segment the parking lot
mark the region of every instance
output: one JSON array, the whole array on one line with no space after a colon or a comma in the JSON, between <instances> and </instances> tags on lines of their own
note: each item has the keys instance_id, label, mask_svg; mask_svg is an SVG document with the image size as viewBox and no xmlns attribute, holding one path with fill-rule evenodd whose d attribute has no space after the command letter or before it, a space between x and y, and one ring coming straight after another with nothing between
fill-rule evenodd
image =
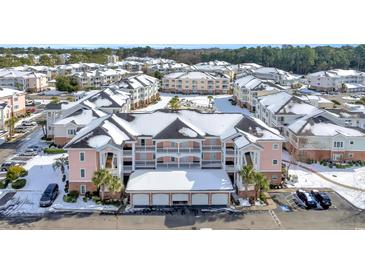
<instances>
[{"instance_id":1,"label":"parking lot","mask_svg":"<svg viewBox=\"0 0 365 274\"><path fill-rule=\"evenodd\" d=\"M328 209L323 209L319 208L315 209L306 209L298 203L296 202L295 191L291 192L283 192L271 193L271 196L278 206L274 211L274 212L280 221L284 229L365 229L365 212L356 208L336 193L331 191L326 193L329 195L332 201L332 206Z\"/></svg>"}]
</instances>

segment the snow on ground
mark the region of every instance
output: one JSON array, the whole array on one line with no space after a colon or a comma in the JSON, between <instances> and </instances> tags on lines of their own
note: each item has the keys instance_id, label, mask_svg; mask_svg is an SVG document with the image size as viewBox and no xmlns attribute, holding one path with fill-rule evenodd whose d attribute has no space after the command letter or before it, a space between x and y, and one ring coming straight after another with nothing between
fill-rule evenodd
<instances>
[{"instance_id":1,"label":"snow on ground","mask_svg":"<svg viewBox=\"0 0 365 274\"><path fill-rule=\"evenodd\" d=\"M161 100L157 103L141 109L136 110L136 112L150 111L154 111L154 110L166 108L169 102L174 96L178 96L179 98L190 102L195 105L203 107L209 107L209 101L208 96L204 95L186 95L176 94L160 93ZM232 105L229 99L233 97L230 95L214 95L213 98L213 104L216 111L220 112L237 113L241 113L249 115L252 115L247 109Z\"/></svg>"},{"instance_id":2,"label":"snow on ground","mask_svg":"<svg viewBox=\"0 0 365 274\"><path fill-rule=\"evenodd\" d=\"M308 188L331 188L350 202L358 208L365 209L365 167L360 167L345 169L327 168L317 164L307 165L309 164L299 163L310 168L314 170L318 170L325 176L335 181L345 185L359 187L364 189L364 191L354 190L343 187L330 182L320 177L314 173L306 170L296 165L291 164L289 170L289 175L298 175L298 182L287 186L301 188L299 187ZM332 175L336 175L338 177L333 177ZM288 156L286 155L284 158Z\"/></svg>"},{"instance_id":3,"label":"snow on ground","mask_svg":"<svg viewBox=\"0 0 365 274\"><path fill-rule=\"evenodd\" d=\"M24 167L28 170L28 175L26 176L27 182L24 188L16 191L17 192L11 200L6 205L7 209L2 212L4 215L33 214L41 214L49 211L62 210L111 210L116 208L112 206L97 205L92 201L84 202L80 196L76 203L67 203L63 201L64 189L64 184L62 181L62 175L60 170L54 170L52 164L56 158L68 155L66 154L58 154L56 155L39 155L34 157L30 160L27 163ZM60 193L51 207L47 208L43 208L39 207L39 201L43 192L49 183L57 183L60 189ZM2 195L9 191L15 191L8 186L8 188L2 191Z\"/></svg>"}]
</instances>

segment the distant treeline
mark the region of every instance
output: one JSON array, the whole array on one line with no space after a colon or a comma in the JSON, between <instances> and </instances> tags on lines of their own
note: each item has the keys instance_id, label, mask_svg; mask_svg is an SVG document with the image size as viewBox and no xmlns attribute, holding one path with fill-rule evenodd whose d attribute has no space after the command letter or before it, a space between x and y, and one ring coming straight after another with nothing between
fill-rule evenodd
<instances>
[{"instance_id":1,"label":"distant treeline","mask_svg":"<svg viewBox=\"0 0 365 274\"><path fill-rule=\"evenodd\" d=\"M84 62L106 63L107 59L107 55L113 54L117 55L122 59L129 56L148 57L158 57L171 59L188 64L192 64L214 60L220 60L229 62L235 64L251 62L257 63L266 66L272 66L295 73L304 74L315 71L332 69L336 68L365 70L365 45L336 47L328 46L322 46L312 47L306 46L302 47L298 46L285 45L281 47L264 46L260 47L244 47L237 49L222 49L218 48L202 49L179 49L169 48L157 49L149 47L122 48L116 49L107 48L89 49L63 49L41 48L0 48L0 53L5 54L10 54L25 53L37 55L46 54L52 54L51 61L45 57L42 64L55 64L60 63L56 55L69 52L72 56L67 63ZM0 66L11 66L13 61L10 57L0 57ZM26 64L32 61L25 58L21 61Z\"/></svg>"}]
</instances>

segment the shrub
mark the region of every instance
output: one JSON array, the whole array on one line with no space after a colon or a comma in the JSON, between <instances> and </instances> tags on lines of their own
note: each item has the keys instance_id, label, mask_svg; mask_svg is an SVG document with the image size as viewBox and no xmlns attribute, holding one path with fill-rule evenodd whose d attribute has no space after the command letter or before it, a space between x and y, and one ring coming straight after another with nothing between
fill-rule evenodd
<instances>
[{"instance_id":1,"label":"shrub","mask_svg":"<svg viewBox=\"0 0 365 274\"><path fill-rule=\"evenodd\" d=\"M63 196L63 201L69 203L76 203L77 199L77 197L74 197L69 194L67 194Z\"/></svg>"},{"instance_id":2,"label":"shrub","mask_svg":"<svg viewBox=\"0 0 365 274\"><path fill-rule=\"evenodd\" d=\"M26 179L19 179L13 182L12 183L12 188L15 189L20 189L24 187L26 183Z\"/></svg>"},{"instance_id":3,"label":"shrub","mask_svg":"<svg viewBox=\"0 0 365 274\"><path fill-rule=\"evenodd\" d=\"M74 190L73 190L69 192L68 195L77 199L79 196L79 192Z\"/></svg>"},{"instance_id":4,"label":"shrub","mask_svg":"<svg viewBox=\"0 0 365 274\"><path fill-rule=\"evenodd\" d=\"M23 177L27 175L27 172L24 167L20 166L10 166L8 170L6 176L6 178L12 181L16 180L20 177Z\"/></svg>"},{"instance_id":5,"label":"shrub","mask_svg":"<svg viewBox=\"0 0 365 274\"><path fill-rule=\"evenodd\" d=\"M92 197L92 195L90 191L88 191L85 193L85 197L87 197L89 199L93 198Z\"/></svg>"},{"instance_id":6,"label":"shrub","mask_svg":"<svg viewBox=\"0 0 365 274\"><path fill-rule=\"evenodd\" d=\"M66 153L66 150L58 148L45 148L44 151L44 153L49 154L59 154Z\"/></svg>"},{"instance_id":7,"label":"shrub","mask_svg":"<svg viewBox=\"0 0 365 274\"><path fill-rule=\"evenodd\" d=\"M101 200L99 196L92 196L92 200L96 203L102 202L101 201Z\"/></svg>"},{"instance_id":8,"label":"shrub","mask_svg":"<svg viewBox=\"0 0 365 274\"><path fill-rule=\"evenodd\" d=\"M88 201L88 197L84 196L83 199L84 202L86 203Z\"/></svg>"},{"instance_id":9,"label":"shrub","mask_svg":"<svg viewBox=\"0 0 365 274\"><path fill-rule=\"evenodd\" d=\"M8 180L3 180L1 181L0 182L0 189L5 189L6 188L8 184Z\"/></svg>"},{"instance_id":10,"label":"shrub","mask_svg":"<svg viewBox=\"0 0 365 274\"><path fill-rule=\"evenodd\" d=\"M66 177L65 173L62 177L62 182L65 182L66 178Z\"/></svg>"}]
</instances>

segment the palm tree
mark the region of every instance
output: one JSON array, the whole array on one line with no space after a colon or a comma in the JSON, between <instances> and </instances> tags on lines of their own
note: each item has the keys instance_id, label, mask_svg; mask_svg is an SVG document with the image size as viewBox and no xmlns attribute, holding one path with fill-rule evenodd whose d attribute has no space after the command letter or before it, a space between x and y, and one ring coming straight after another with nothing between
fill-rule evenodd
<instances>
[{"instance_id":1,"label":"palm tree","mask_svg":"<svg viewBox=\"0 0 365 274\"><path fill-rule=\"evenodd\" d=\"M247 189L247 185L251 185L254 184L254 177L255 173L254 169L252 165L246 165L242 167L242 168L239 172L239 174L242 180L242 182L245 182L246 184L246 191Z\"/></svg>"},{"instance_id":2,"label":"palm tree","mask_svg":"<svg viewBox=\"0 0 365 274\"><path fill-rule=\"evenodd\" d=\"M113 176L111 181L109 185L108 186L108 190L111 192L117 193L121 193L121 195L124 191L124 185L120 179L120 178Z\"/></svg>"},{"instance_id":3,"label":"palm tree","mask_svg":"<svg viewBox=\"0 0 365 274\"><path fill-rule=\"evenodd\" d=\"M178 96L174 96L169 102L169 107L174 110L175 110L179 109L180 105L179 98Z\"/></svg>"},{"instance_id":4,"label":"palm tree","mask_svg":"<svg viewBox=\"0 0 365 274\"><path fill-rule=\"evenodd\" d=\"M46 124L47 126L47 121L45 120L40 120L36 123L42 127L43 135L46 136L47 136L47 129Z\"/></svg>"},{"instance_id":5,"label":"palm tree","mask_svg":"<svg viewBox=\"0 0 365 274\"><path fill-rule=\"evenodd\" d=\"M15 124L18 120L19 119L13 116L12 116L7 120L6 119L5 123L8 129L9 133L9 135L10 139L11 139L14 133L14 130Z\"/></svg>"},{"instance_id":6,"label":"palm tree","mask_svg":"<svg viewBox=\"0 0 365 274\"><path fill-rule=\"evenodd\" d=\"M66 165L67 167L69 163L68 161L68 157L63 156L61 157L60 157L54 160L54 164L53 162L52 166L54 170L60 169L63 175L65 172Z\"/></svg>"},{"instance_id":7,"label":"palm tree","mask_svg":"<svg viewBox=\"0 0 365 274\"><path fill-rule=\"evenodd\" d=\"M268 191L269 189L269 182L267 178L263 174L259 172L255 172L254 176L254 180L255 184L257 190L262 191Z\"/></svg>"},{"instance_id":8,"label":"palm tree","mask_svg":"<svg viewBox=\"0 0 365 274\"><path fill-rule=\"evenodd\" d=\"M92 179L92 183L98 188L99 193L101 193L101 199L104 200L104 197L105 189L110 187L112 185L113 177L109 171L105 169L101 169L97 171L96 171ZM113 187L117 184L114 182L112 187Z\"/></svg>"},{"instance_id":9,"label":"palm tree","mask_svg":"<svg viewBox=\"0 0 365 274\"><path fill-rule=\"evenodd\" d=\"M209 105L209 107L212 107L212 103L213 97L212 95L208 95Z\"/></svg>"}]
</instances>

